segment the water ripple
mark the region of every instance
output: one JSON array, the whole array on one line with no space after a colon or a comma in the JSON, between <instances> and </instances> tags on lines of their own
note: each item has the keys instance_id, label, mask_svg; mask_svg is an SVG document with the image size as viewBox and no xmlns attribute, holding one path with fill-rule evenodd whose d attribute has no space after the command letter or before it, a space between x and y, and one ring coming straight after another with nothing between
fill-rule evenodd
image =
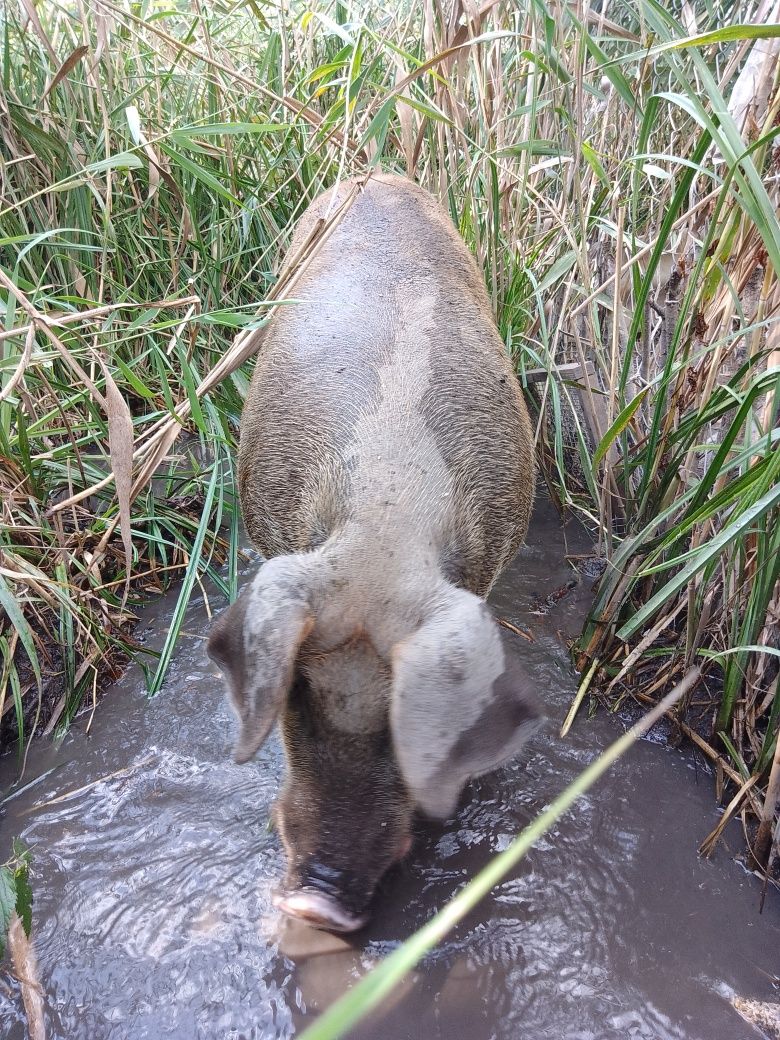
<instances>
[{"instance_id":1,"label":"water ripple","mask_svg":"<svg viewBox=\"0 0 780 1040\"><path fill-rule=\"evenodd\" d=\"M90 739L76 729L57 752L42 750L26 786L5 803L4 833L19 834L34 852L35 936L52 1040L286 1040L426 920L563 789L620 731L619 721L602 716L578 723L564 742L556 736L576 686L564 646L586 601L578 589L543 617L529 608L570 578L557 521L548 515L494 595L497 612L530 630L533 640L515 645L550 717L521 760L470 786L456 818L443 827L421 823L413 856L383 884L376 921L356 939L325 935L279 919L270 894L283 869L282 855L267 822L283 770L279 744L272 740L250 766L237 767L230 762L233 721L197 636L209 627L201 606L193 604L169 682L155 701L146 702L140 676L131 670L97 712ZM695 846L713 819L710 784L698 785L683 758L646 743L640 744L539 841L513 873L442 944L355 1036L373 1040L547 1040L747 1040L751 1030L731 1007L731 995L772 1001L768 951L780 949L780 909L772 901L758 918L755 883L721 850L711 862L699 861ZM24 1040L18 985L0 974L0 1032L10 1040ZM152 634L165 631L167 604L162 600L149 622ZM8 762L2 777L10 783L14 764Z\"/></svg>"}]
</instances>

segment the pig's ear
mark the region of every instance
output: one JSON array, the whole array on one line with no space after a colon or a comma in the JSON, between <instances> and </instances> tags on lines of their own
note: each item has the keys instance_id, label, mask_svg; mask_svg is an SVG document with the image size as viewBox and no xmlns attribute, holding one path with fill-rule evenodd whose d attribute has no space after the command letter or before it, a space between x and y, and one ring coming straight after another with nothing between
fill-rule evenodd
<instances>
[{"instance_id":1,"label":"pig's ear","mask_svg":"<svg viewBox=\"0 0 780 1040\"><path fill-rule=\"evenodd\" d=\"M314 623L312 605L314 568L311 557L302 555L275 558L265 563L250 585L241 594L237 601L220 615L213 627L207 643L208 654L218 665L226 678L230 700L239 720L239 737L235 751L235 762L247 762L263 744L284 705L292 682L295 663L300 647Z\"/></svg>"},{"instance_id":2,"label":"pig's ear","mask_svg":"<svg viewBox=\"0 0 780 1040\"><path fill-rule=\"evenodd\" d=\"M414 634L393 649L393 689L390 712L393 742L402 775L417 805L430 816L445 818L453 813L466 780L486 772L514 756L543 719L530 683L519 664L505 650L498 625L482 600L468 592L449 586L431 615Z\"/></svg>"}]
</instances>

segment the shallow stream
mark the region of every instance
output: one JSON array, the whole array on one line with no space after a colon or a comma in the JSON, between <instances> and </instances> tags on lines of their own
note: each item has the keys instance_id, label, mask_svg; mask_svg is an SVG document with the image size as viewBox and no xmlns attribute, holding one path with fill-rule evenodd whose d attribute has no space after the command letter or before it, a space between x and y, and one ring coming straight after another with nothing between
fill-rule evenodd
<instances>
[{"instance_id":1,"label":"shallow stream","mask_svg":"<svg viewBox=\"0 0 780 1040\"><path fill-rule=\"evenodd\" d=\"M565 647L581 623L593 579L577 576L565 556L587 555L589 545L573 527L565 533L549 506L540 502L526 546L491 597L496 613L528 632L531 641L515 636L551 718L522 761L472 786L456 818L445 826L424 825L408 861L384 881L373 924L353 937L334 937L282 919L271 903L271 890L282 874L282 853L267 821L284 766L279 745L272 739L250 766L232 764L233 719L203 648L208 622L203 602L192 603L167 683L159 697L148 703L140 670L132 667L98 707L88 737L80 720L57 750L43 740L33 747L22 786L15 787L16 759L0 761L2 848L17 834L33 849L34 933L46 1003L48 1036L64 1040L278 1040L294 1036L342 991L420 925L622 731L620 721L601 712L589 721L582 715L566 741L556 735L577 684ZM701 761L649 739L638 744L423 965L385 1009L352 1035L379 1040L751 1040L762 1035L732 1007L732 997L777 1003L780 968L780 897L771 890L759 916L760 885L738 862L742 835L733 827L710 862L697 857L697 845L717 821L712 780ZM26 1035L18 986L0 970L0 1036L20 1040ZM143 625L149 645L160 645L175 600L168 596L144 613Z\"/></svg>"}]
</instances>

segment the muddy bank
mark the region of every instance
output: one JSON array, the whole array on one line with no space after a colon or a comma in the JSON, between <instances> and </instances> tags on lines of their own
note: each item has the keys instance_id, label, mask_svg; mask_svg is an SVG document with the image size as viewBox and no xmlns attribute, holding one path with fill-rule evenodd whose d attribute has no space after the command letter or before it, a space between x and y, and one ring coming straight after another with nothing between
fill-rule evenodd
<instances>
[{"instance_id":1,"label":"muddy bank","mask_svg":"<svg viewBox=\"0 0 780 1040\"><path fill-rule=\"evenodd\" d=\"M74 731L57 751L42 744L32 750L23 788L13 790L14 761L2 763L4 845L15 833L34 849L35 929L50 1036L70 1040L291 1038L361 973L423 922L616 736L621 723L603 714L579 721L565 742L556 735L576 685L564 641L577 631L589 596L590 578L556 596L574 576L563 556L588 551L574 528L566 536L549 508L540 503L528 544L492 597L497 612L533 638L516 637L551 718L521 762L473 785L456 818L445 826L421 826L410 860L383 883L375 921L349 941L282 920L271 904L271 891L283 868L278 841L266 824L283 768L278 744L271 740L251 766L232 765L233 720L202 648L208 624L203 603L192 604L168 682L154 702L147 703L140 673L131 668L96 713L90 737ZM695 849L716 819L711 780L701 760L644 740L534 849L517 871L424 963L387 1009L354 1035L375 1038L645 1040L745 1040L762 1035L732 1007L732 998L772 1005L780 999L773 977L780 973L780 903L772 890L759 917L759 885L737 862L742 837L732 829L710 863L699 860ZM0 978L0 1033L12 1040L25 1037L18 989L6 972ZM144 616L149 642L162 642L171 602L163 600Z\"/></svg>"}]
</instances>

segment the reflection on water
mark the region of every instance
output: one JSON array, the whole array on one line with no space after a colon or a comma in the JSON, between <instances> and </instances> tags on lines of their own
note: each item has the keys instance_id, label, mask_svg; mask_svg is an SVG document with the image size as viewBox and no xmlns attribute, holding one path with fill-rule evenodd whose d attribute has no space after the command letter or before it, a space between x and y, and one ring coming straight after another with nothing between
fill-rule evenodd
<instances>
[{"instance_id":1,"label":"reflection on water","mask_svg":"<svg viewBox=\"0 0 780 1040\"><path fill-rule=\"evenodd\" d=\"M421 923L560 791L618 733L618 722L603 715L579 721L565 742L556 736L575 686L564 645L581 620L590 582L584 579L545 615L538 605L573 576L563 555L587 551L576 531L565 536L550 509L541 503L528 543L492 598L498 613L531 632L534 642L517 641L552 721L532 742L524 760L472 785L456 819L444 827L420 823L414 853L382 885L374 924L353 938L332 936L280 918L270 898L284 863L268 819L284 766L278 744L271 740L250 766L230 762L233 721L202 648L208 625L202 605L193 605L168 683L153 703L146 702L140 673L131 669L97 712L90 738L75 730L57 751L41 742L31 756L23 790L13 796L14 762L6 759L0 777L11 798L3 805L3 844L16 833L34 850L35 934L47 1005L49 1035L64 1040L173 1040L289 1038ZM730 1006L730 995L776 1002L771 976L780 972L780 907L774 892L758 916L758 885L722 846L711 863L698 860L695 847L714 821L711 778L697 776L692 759L643 741L533 849L524 862L421 966L380 1012L354 1035L387 1040L424 1037L451 1040L740 1040L759 1035ZM0 974L0 1032L11 1040L25 1036L18 989L8 974ZM151 633L164 632L170 599L146 616ZM730 831L733 851L741 838Z\"/></svg>"}]
</instances>

